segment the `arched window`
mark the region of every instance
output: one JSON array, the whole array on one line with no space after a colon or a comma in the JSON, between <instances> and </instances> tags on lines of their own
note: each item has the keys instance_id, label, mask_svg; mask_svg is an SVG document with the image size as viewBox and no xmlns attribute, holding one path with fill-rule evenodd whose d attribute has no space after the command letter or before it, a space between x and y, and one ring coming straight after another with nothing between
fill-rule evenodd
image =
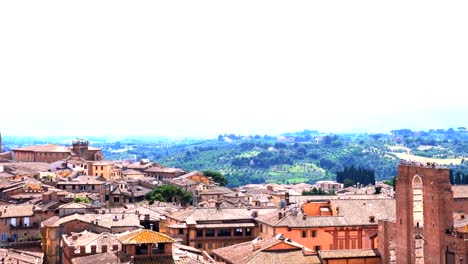
<instances>
[{"instance_id":1,"label":"arched window","mask_svg":"<svg viewBox=\"0 0 468 264\"><path fill-rule=\"evenodd\" d=\"M413 216L414 226L417 227L423 227L424 220L423 213L423 185L421 177L419 175L415 175L413 179L412 185L413 187Z\"/></svg>"}]
</instances>

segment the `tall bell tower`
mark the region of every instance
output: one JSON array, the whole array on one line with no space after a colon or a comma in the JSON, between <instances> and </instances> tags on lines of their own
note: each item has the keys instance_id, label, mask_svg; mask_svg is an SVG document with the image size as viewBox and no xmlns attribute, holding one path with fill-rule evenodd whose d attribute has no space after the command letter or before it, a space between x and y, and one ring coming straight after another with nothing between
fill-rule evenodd
<instances>
[{"instance_id":1,"label":"tall bell tower","mask_svg":"<svg viewBox=\"0 0 468 264\"><path fill-rule=\"evenodd\" d=\"M423 164L411 162L402 162L398 167L398 175L396 179L396 258L399 263L432 264L441 264L446 263L446 258L448 242L446 239L445 233L453 228L453 207L452 203L453 195L451 188L449 177L450 173L448 168L439 168L432 164Z\"/></svg>"}]
</instances>

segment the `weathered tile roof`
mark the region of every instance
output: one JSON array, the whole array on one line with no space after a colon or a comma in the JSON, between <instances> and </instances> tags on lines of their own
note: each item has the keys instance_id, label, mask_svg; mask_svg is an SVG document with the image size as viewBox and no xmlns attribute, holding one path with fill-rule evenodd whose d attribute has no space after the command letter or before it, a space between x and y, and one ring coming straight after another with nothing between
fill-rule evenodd
<instances>
[{"instance_id":1,"label":"weathered tile roof","mask_svg":"<svg viewBox=\"0 0 468 264\"><path fill-rule=\"evenodd\" d=\"M156 166L149 168L144 171L144 172L161 173L185 173L185 171L181 169L177 168L163 167Z\"/></svg>"},{"instance_id":2,"label":"weathered tile roof","mask_svg":"<svg viewBox=\"0 0 468 264\"><path fill-rule=\"evenodd\" d=\"M328 259L345 258L349 258L368 257L376 257L380 256L379 252L377 250L367 249L344 249L342 250L321 250L320 249L319 254L322 259Z\"/></svg>"},{"instance_id":3,"label":"weathered tile roof","mask_svg":"<svg viewBox=\"0 0 468 264\"><path fill-rule=\"evenodd\" d=\"M211 251L216 255L231 263L238 264L252 264L287 263L300 263L298 264L307 263L321 263L316 253L300 244L288 239L284 239L280 234L276 237L272 237L264 239L257 238L252 241L241 243L226 247L216 249ZM282 249L272 249L274 245L284 244L288 245ZM309 252L309 254L304 254L303 249Z\"/></svg>"},{"instance_id":4,"label":"weathered tile roof","mask_svg":"<svg viewBox=\"0 0 468 264\"><path fill-rule=\"evenodd\" d=\"M296 251L278 252L274 252L262 251L256 254L250 259L243 263L250 264L267 264L271 263L292 264L320 264L322 263L317 255L303 255L301 250L294 250Z\"/></svg>"},{"instance_id":5,"label":"weathered tile roof","mask_svg":"<svg viewBox=\"0 0 468 264\"><path fill-rule=\"evenodd\" d=\"M468 198L468 185L452 185L453 197L456 198Z\"/></svg>"},{"instance_id":6,"label":"weathered tile roof","mask_svg":"<svg viewBox=\"0 0 468 264\"><path fill-rule=\"evenodd\" d=\"M101 181L99 176L92 176L82 175L84 176L79 176L75 178L74 178L70 181L66 181L58 182L57 185L64 185L83 184L95 184L93 185L100 184L105 184L105 181Z\"/></svg>"},{"instance_id":7,"label":"weathered tile roof","mask_svg":"<svg viewBox=\"0 0 468 264\"><path fill-rule=\"evenodd\" d=\"M44 253L26 251L22 250L14 249L5 249L1 248L0 251L0 255L1 263L4 264L15 264L13 263L30 264L43 263L43 259Z\"/></svg>"},{"instance_id":8,"label":"weathered tile roof","mask_svg":"<svg viewBox=\"0 0 468 264\"><path fill-rule=\"evenodd\" d=\"M150 230L146 229L139 229L131 232L122 236L118 237L118 239L121 243L125 245L130 244L138 244L159 243L173 243L176 241L175 240L168 236L164 234Z\"/></svg>"},{"instance_id":9,"label":"weathered tile roof","mask_svg":"<svg viewBox=\"0 0 468 264\"><path fill-rule=\"evenodd\" d=\"M216 188L204 189L199 192L200 195L205 195L222 194L229 194L234 192L230 189L225 187L214 187Z\"/></svg>"},{"instance_id":10,"label":"weathered tile roof","mask_svg":"<svg viewBox=\"0 0 468 264\"><path fill-rule=\"evenodd\" d=\"M111 251L109 252L108 252L81 257L73 258L72 260L72 264L87 264L108 263L114 263L129 264L130 262L130 256L121 251L116 252L112 251Z\"/></svg>"},{"instance_id":11,"label":"weathered tile roof","mask_svg":"<svg viewBox=\"0 0 468 264\"><path fill-rule=\"evenodd\" d=\"M48 144L44 145L35 145L18 148L14 148L13 151L24 151L43 152L64 152L68 153L71 152L70 148L63 146L56 145L52 144Z\"/></svg>"},{"instance_id":12,"label":"weathered tile roof","mask_svg":"<svg viewBox=\"0 0 468 264\"><path fill-rule=\"evenodd\" d=\"M331 208L339 208L339 216L343 216L346 220L349 225L366 225L373 224L377 225L378 220L387 219L396 219L396 203L395 199L375 199L373 200L335 200L331 201ZM374 221L372 224L370 221L370 216L374 216Z\"/></svg>"},{"instance_id":13,"label":"weathered tile roof","mask_svg":"<svg viewBox=\"0 0 468 264\"><path fill-rule=\"evenodd\" d=\"M55 227L59 227L61 223L65 223L76 220L88 223L93 223L99 226L107 228L120 227L140 227L140 220L138 215L130 214L114 214L110 213L108 214L75 214L63 217L56 220L55 221L55 217L42 222L43 226Z\"/></svg>"},{"instance_id":14,"label":"weathered tile roof","mask_svg":"<svg viewBox=\"0 0 468 264\"><path fill-rule=\"evenodd\" d=\"M34 205L4 205L0 206L0 219L6 218L21 217L33 216L34 214L33 209L34 211Z\"/></svg>"},{"instance_id":15,"label":"weathered tile roof","mask_svg":"<svg viewBox=\"0 0 468 264\"><path fill-rule=\"evenodd\" d=\"M285 216L279 219L278 215L281 210L277 209L267 214L257 217L257 221L273 226L285 226L294 228L305 227L321 227L344 226L367 225L377 225L379 219L395 219L395 214L396 212L394 199L375 199L373 200L331 200L331 207L334 209L339 208L339 214L336 216L305 216L299 212L294 213L293 210L288 210L284 211ZM374 216L374 222L370 222L370 217Z\"/></svg>"},{"instance_id":16,"label":"weathered tile roof","mask_svg":"<svg viewBox=\"0 0 468 264\"><path fill-rule=\"evenodd\" d=\"M192 209L181 210L168 215L166 216L175 219L181 222L194 223L208 221L231 220L239 220L254 219L253 215L254 215L255 210L259 216L268 212L274 211L276 209L258 209L238 208L223 208L219 209L213 208L190 208Z\"/></svg>"}]
</instances>

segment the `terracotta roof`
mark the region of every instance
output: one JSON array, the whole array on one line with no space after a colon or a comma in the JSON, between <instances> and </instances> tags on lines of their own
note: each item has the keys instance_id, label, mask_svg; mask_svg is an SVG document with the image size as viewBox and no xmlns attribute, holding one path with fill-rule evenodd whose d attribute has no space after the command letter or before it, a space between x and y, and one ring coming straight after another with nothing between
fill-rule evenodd
<instances>
[{"instance_id":1,"label":"terracotta roof","mask_svg":"<svg viewBox=\"0 0 468 264\"><path fill-rule=\"evenodd\" d=\"M7 206L3 205L4 206L0 206L0 219L4 218L21 217L33 216L34 215L33 208L34 210L34 205L11 205Z\"/></svg>"},{"instance_id":2,"label":"terracotta roof","mask_svg":"<svg viewBox=\"0 0 468 264\"><path fill-rule=\"evenodd\" d=\"M63 146L56 145L52 144L48 144L44 145L35 145L18 148L13 149L13 151L24 151L43 152L64 152L69 153L71 152L70 148Z\"/></svg>"},{"instance_id":3,"label":"terracotta roof","mask_svg":"<svg viewBox=\"0 0 468 264\"><path fill-rule=\"evenodd\" d=\"M380 256L379 252L377 250L367 249L345 249L343 250L321 250L320 249L319 254L322 259L328 259L345 258L349 258L368 257L376 257Z\"/></svg>"},{"instance_id":4,"label":"terracotta roof","mask_svg":"<svg viewBox=\"0 0 468 264\"><path fill-rule=\"evenodd\" d=\"M22 250L14 249L5 249L1 248L0 251L0 259L3 261L0 263L7 264L19 263L24 264L30 264L43 263L43 259L44 253L26 251Z\"/></svg>"},{"instance_id":5,"label":"terracotta roof","mask_svg":"<svg viewBox=\"0 0 468 264\"><path fill-rule=\"evenodd\" d=\"M51 220L50 219L42 222L42 225L52 227L59 227L60 224L76 220L88 223L94 223L99 226L107 228L124 227L140 227L140 220L137 215L131 214L125 214L122 219L122 214L74 214L67 216L63 217L55 221Z\"/></svg>"},{"instance_id":6,"label":"terracotta roof","mask_svg":"<svg viewBox=\"0 0 468 264\"><path fill-rule=\"evenodd\" d=\"M456 198L468 198L468 185L452 185L453 197Z\"/></svg>"},{"instance_id":7,"label":"terracotta roof","mask_svg":"<svg viewBox=\"0 0 468 264\"><path fill-rule=\"evenodd\" d=\"M58 182L57 185L63 185L82 184L105 184L105 182L100 180L99 181L99 176L79 176L75 178L74 178L70 181L66 181Z\"/></svg>"},{"instance_id":8,"label":"terracotta roof","mask_svg":"<svg viewBox=\"0 0 468 264\"><path fill-rule=\"evenodd\" d=\"M208 221L231 220L254 220L253 213L255 210L259 216L261 215L276 210L274 209L252 209L250 210L246 208L224 208L220 209L212 208L190 208L192 209L181 210L168 215L166 216L175 219L181 222L193 223Z\"/></svg>"},{"instance_id":9,"label":"terracotta roof","mask_svg":"<svg viewBox=\"0 0 468 264\"><path fill-rule=\"evenodd\" d=\"M149 168L144 171L144 172L161 173L185 173L185 171L181 169L177 168L163 167L156 166Z\"/></svg>"},{"instance_id":10,"label":"terracotta roof","mask_svg":"<svg viewBox=\"0 0 468 264\"><path fill-rule=\"evenodd\" d=\"M262 251L256 254L250 259L244 263L253 264L263 264L261 263L267 264L271 263L292 264L320 264L322 263L317 255L304 255L299 249L294 251L278 252L274 252Z\"/></svg>"},{"instance_id":11,"label":"terracotta roof","mask_svg":"<svg viewBox=\"0 0 468 264\"><path fill-rule=\"evenodd\" d=\"M142 172L131 169L126 169L128 170L124 170L123 169L122 174L127 175L143 175L143 173Z\"/></svg>"},{"instance_id":12,"label":"terracotta roof","mask_svg":"<svg viewBox=\"0 0 468 264\"><path fill-rule=\"evenodd\" d=\"M168 236L164 234L150 230L144 229L138 229L122 236L118 237L118 239L121 243L126 245L129 244L138 244L159 243L173 243L176 241L175 240Z\"/></svg>"},{"instance_id":13,"label":"terracotta roof","mask_svg":"<svg viewBox=\"0 0 468 264\"><path fill-rule=\"evenodd\" d=\"M64 204L58 207L60 209L73 209L90 208L91 206L86 204L80 203L71 202L71 203Z\"/></svg>"},{"instance_id":14,"label":"terracotta roof","mask_svg":"<svg viewBox=\"0 0 468 264\"><path fill-rule=\"evenodd\" d=\"M225 187L216 187L214 188L208 189L204 189L199 192L200 195L204 195L221 194L229 194L234 192L230 189Z\"/></svg>"},{"instance_id":15,"label":"terracotta roof","mask_svg":"<svg viewBox=\"0 0 468 264\"><path fill-rule=\"evenodd\" d=\"M339 208L339 216L306 216L304 220L303 213L300 213L298 208L294 214L294 208L284 211L285 215L282 219L278 219L279 208L267 214L257 217L257 221L273 226L285 226L294 228L305 227L321 227L344 226L367 225L377 225L379 219L395 219L395 213L396 211L394 199L377 199L373 200L331 200L331 207L336 210L335 207ZM374 216L374 222L370 222L370 216Z\"/></svg>"},{"instance_id":16,"label":"terracotta roof","mask_svg":"<svg viewBox=\"0 0 468 264\"><path fill-rule=\"evenodd\" d=\"M130 262L130 256L121 251L113 252L115 251L111 251L109 252L108 252L81 257L73 258L72 260L72 264L87 264L108 263L114 263L129 264Z\"/></svg>"},{"instance_id":17,"label":"terracotta roof","mask_svg":"<svg viewBox=\"0 0 468 264\"><path fill-rule=\"evenodd\" d=\"M396 219L396 203L395 199L376 199L372 200L335 200L331 201L331 207L334 208L339 207L339 215L345 218L349 225L366 225L373 224L377 225L378 220L389 219ZM371 216L375 216L374 221L372 224L369 220Z\"/></svg>"},{"instance_id":18,"label":"terracotta roof","mask_svg":"<svg viewBox=\"0 0 468 264\"><path fill-rule=\"evenodd\" d=\"M275 237L270 237L265 239L257 238L252 241L241 243L226 247L216 249L211 252L229 262L235 264L274 263L321 263L316 253L300 244L286 238L280 234ZM285 244L281 249L274 249L274 245ZM303 248L306 252L310 252L307 254L303 254Z\"/></svg>"},{"instance_id":19,"label":"terracotta roof","mask_svg":"<svg viewBox=\"0 0 468 264\"><path fill-rule=\"evenodd\" d=\"M47 227L53 226L56 222L60 220L60 217L58 216L54 216L46 220L42 221L41 225Z\"/></svg>"}]
</instances>

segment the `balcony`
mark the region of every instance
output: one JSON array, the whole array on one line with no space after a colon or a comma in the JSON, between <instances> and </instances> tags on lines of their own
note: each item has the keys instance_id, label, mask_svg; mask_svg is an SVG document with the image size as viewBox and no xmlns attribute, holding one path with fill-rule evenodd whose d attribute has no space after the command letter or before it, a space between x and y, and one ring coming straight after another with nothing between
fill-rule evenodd
<instances>
[{"instance_id":1,"label":"balcony","mask_svg":"<svg viewBox=\"0 0 468 264\"><path fill-rule=\"evenodd\" d=\"M28 225L21 223L20 224L14 225L10 224L10 229L37 229L39 228L39 224L37 223L31 223Z\"/></svg>"}]
</instances>

